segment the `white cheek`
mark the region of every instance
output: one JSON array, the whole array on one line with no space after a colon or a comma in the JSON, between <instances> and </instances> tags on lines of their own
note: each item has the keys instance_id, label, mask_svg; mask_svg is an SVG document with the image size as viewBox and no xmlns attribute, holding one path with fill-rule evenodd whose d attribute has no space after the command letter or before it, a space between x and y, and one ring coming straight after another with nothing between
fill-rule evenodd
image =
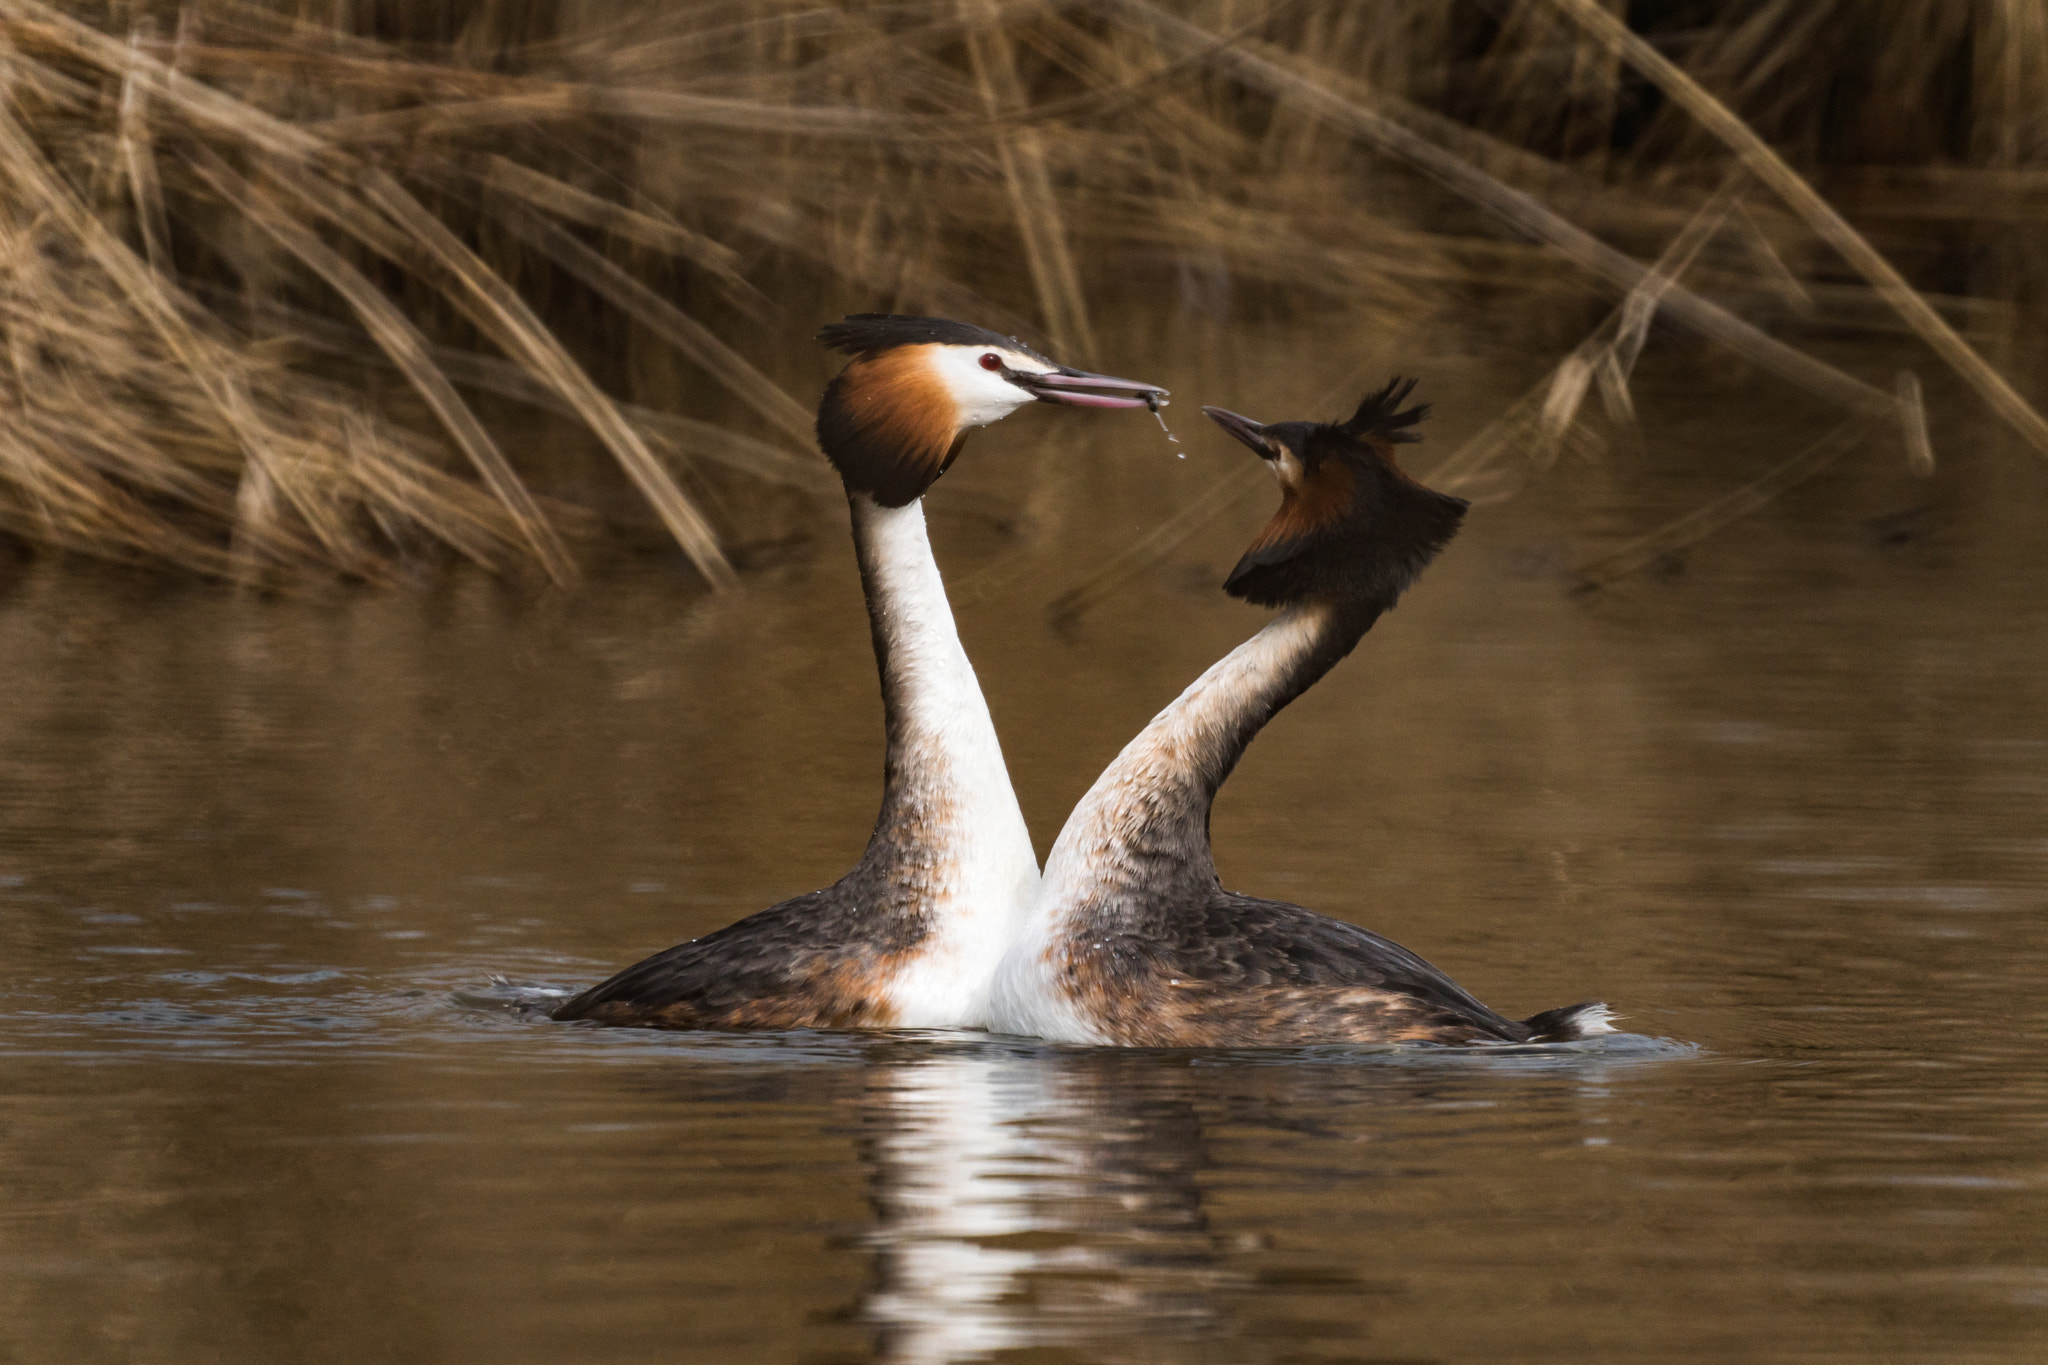
<instances>
[{"instance_id":1,"label":"white cheek","mask_svg":"<svg viewBox=\"0 0 2048 1365\"><path fill-rule=\"evenodd\" d=\"M943 348L933 357L932 368L952 395L958 410L960 426L980 426L999 420L1033 399L1033 395L1004 380L1000 373L987 370L980 365L980 351L963 348Z\"/></svg>"},{"instance_id":2,"label":"white cheek","mask_svg":"<svg viewBox=\"0 0 2048 1365\"><path fill-rule=\"evenodd\" d=\"M1271 466L1278 481L1284 489L1291 490L1297 488L1302 480L1304 469L1298 458L1289 450L1283 450L1281 456Z\"/></svg>"}]
</instances>

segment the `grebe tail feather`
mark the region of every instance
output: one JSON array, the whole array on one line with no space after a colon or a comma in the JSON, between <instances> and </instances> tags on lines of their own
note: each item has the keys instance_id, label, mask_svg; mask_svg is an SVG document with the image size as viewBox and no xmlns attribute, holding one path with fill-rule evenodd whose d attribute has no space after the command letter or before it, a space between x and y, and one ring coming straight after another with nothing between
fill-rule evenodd
<instances>
[{"instance_id":1,"label":"grebe tail feather","mask_svg":"<svg viewBox=\"0 0 2048 1365\"><path fill-rule=\"evenodd\" d=\"M1539 1012L1523 1021L1523 1026L1530 1031L1530 1042L1555 1042L1578 1041L1616 1032L1613 1021L1618 1018L1607 1004L1600 1002L1583 1002L1578 1004Z\"/></svg>"}]
</instances>

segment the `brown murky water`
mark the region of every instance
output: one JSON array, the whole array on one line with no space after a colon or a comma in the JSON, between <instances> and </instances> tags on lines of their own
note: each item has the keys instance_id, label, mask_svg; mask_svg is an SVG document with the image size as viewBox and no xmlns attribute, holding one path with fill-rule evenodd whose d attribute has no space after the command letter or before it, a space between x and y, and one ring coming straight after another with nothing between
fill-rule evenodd
<instances>
[{"instance_id":1,"label":"brown murky water","mask_svg":"<svg viewBox=\"0 0 2048 1365\"><path fill-rule=\"evenodd\" d=\"M1810 419L1687 407L1650 384L1651 452L1561 467L1522 498L1475 512L1469 532L1351 660L1262 737L1216 812L1226 881L1358 919L1417 948L1511 1014L1599 994L1668 1047L1525 1057L1102 1054L972 1036L671 1036L558 1027L506 1009L489 976L563 987L837 876L858 852L875 805L881 722L851 556L839 533L716 601L656 557L561 600L536 601L466 578L430 592L282 602L51 564L7 571L0 609L0 1361L1419 1361L1562 1360L2035 1361L2048 1347L2048 955L2040 925L2048 898L2048 473L1993 439L1954 435L1930 485L1873 449L1654 575L1573 599L1556 572L1600 538L1651 525L1790 454ZM1264 513L1258 493L1071 630L1048 627L1043 604L1243 459L1184 405L1170 447L1149 418L1030 413L983 437L932 500L937 536L1040 846L1104 761L1153 710L1261 619L1211 586ZM1128 369L1273 420L1353 381L1318 351L1257 387L1226 382L1231 356ZM1530 377L1435 361L1439 450Z\"/></svg>"}]
</instances>

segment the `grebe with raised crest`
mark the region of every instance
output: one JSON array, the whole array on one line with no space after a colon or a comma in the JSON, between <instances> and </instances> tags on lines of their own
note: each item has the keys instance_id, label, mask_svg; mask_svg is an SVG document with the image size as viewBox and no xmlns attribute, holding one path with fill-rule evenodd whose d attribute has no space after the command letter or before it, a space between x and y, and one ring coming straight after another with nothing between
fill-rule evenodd
<instances>
[{"instance_id":1,"label":"grebe with raised crest","mask_svg":"<svg viewBox=\"0 0 2048 1365\"><path fill-rule=\"evenodd\" d=\"M861 862L840 881L648 958L559 1006L554 1019L685 1029L901 1027L973 1027L985 1024L991 977L1035 893L1039 868L985 701L959 638L926 532L921 497L957 457L968 433L1034 401L1103 408L1151 407L1167 390L1059 365L1012 338L946 319L860 313L821 329L819 342L852 358L823 394L817 421L818 441L844 482L884 699L887 750L882 808Z\"/></svg>"},{"instance_id":2,"label":"grebe with raised crest","mask_svg":"<svg viewBox=\"0 0 2048 1365\"><path fill-rule=\"evenodd\" d=\"M1261 727L1344 658L1456 533L1468 504L1411 480L1392 459L1393 444L1412 440L1424 408L1399 409L1414 385L1395 382L1367 397L1347 422L1262 424L1215 407L1203 411L1268 464L1283 489L1281 507L1226 580L1226 592L1282 614L1206 672L1129 743L1077 805L1048 856L1037 902L997 972L990 1027L1070 1043L1165 1047L1263 1046L1332 1043L1494 1044L1577 1040L1613 1031L1605 1004L1586 1002L1515 1020L1491 1010L1418 955L1363 928L1295 906L1223 890L1212 859L1208 821L1215 794Z\"/></svg>"}]
</instances>

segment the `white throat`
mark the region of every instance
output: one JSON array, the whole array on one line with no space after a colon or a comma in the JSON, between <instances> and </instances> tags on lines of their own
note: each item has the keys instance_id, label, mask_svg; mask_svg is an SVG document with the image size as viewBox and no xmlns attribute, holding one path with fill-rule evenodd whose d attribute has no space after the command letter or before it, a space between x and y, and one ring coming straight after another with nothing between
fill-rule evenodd
<instances>
[{"instance_id":1,"label":"white throat","mask_svg":"<svg viewBox=\"0 0 2048 1365\"><path fill-rule=\"evenodd\" d=\"M962 646L927 535L921 499L896 510L881 507L863 493L849 497L859 556L880 658L889 731L888 790L868 857L889 861L893 877L918 885L932 930L891 981L897 1024L906 1027L978 1027L985 1024L993 973L1036 893L1037 861L977 678Z\"/></svg>"}]
</instances>

